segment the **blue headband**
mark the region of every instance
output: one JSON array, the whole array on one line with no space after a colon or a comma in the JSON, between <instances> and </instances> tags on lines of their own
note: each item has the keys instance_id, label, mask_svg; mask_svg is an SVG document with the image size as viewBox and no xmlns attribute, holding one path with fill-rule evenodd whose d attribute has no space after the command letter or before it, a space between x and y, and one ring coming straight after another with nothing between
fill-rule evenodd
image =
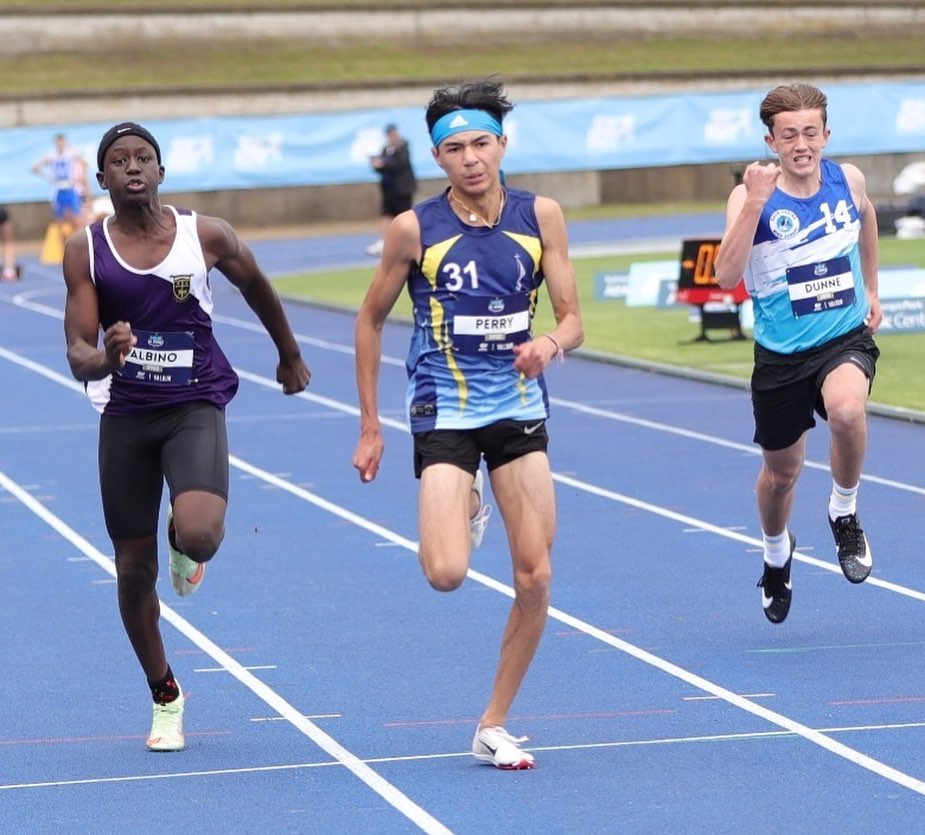
<instances>
[{"instance_id":1,"label":"blue headband","mask_svg":"<svg viewBox=\"0 0 925 835\"><path fill-rule=\"evenodd\" d=\"M434 125L431 131L431 136L434 147L437 147L450 136L465 131L480 130L488 132L500 137L503 133L500 122L489 113L483 110L469 109L452 111L442 116Z\"/></svg>"}]
</instances>

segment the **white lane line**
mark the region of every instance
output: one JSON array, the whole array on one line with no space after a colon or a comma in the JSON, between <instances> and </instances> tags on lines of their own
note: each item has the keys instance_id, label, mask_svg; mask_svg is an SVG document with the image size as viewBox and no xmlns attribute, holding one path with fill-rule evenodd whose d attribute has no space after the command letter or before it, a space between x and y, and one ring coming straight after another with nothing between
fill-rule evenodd
<instances>
[{"instance_id":1,"label":"white lane line","mask_svg":"<svg viewBox=\"0 0 925 835\"><path fill-rule=\"evenodd\" d=\"M925 796L925 783L909 775L826 736L822 733L758 704L698 675L612 635L580 619L554 607L549 607L549 616L700 690L795 734L825 749L882 777ZM231 465L278 488L407 549L413 553L417 553L417 544L377 524L282 479L233 455ZM470 569L467 575L470 579L513 599L514 591L512 587L480 572ZM670 518L679 517L674 512L639 503L644 509L650 509ZM723 529L702 522L705 527L724 534ZM925 600L925 595L916 593L920 599ZM733 538L744 538L738 533ZM616 495L602 490L607 495Z\"/></svg>"},{"instance_id":2,"label":"white lane line","mask_svg":"<svg viewBox=\"0 0 925 835\"><path fill-rule=\"evenodd\" d=\"M760 549L764 545L760 539L740 532L740 526L721 526L687 515L559 473L553 472L553 479L557 482L604 499L617 502L679 523L688 529L708 532ZM925 603L925 593L875 577L869 576L864 585L878 587ZM305 391L293 396L305 399L317 404L359 417L359 409L352 405ZM841 576L841 568L831 561L820 560L797 551L792 555L795 560ZM241 379L275 390L279 390L279 385L275 380L235 367L236 371ZM409 427L405 422L382 416L379 421L384 425L409 434ZM919 492L920 488L908 486L914 492Z\"/></svg>"},{"instance_id":3,"label":"white lane line","mask_svg":"<svg viewBox=\"0 0 925 835\"><path fill-rule=\"evenodd\" d=\"M761 456L761 450L754 444L745 444L647 419L643 419L561 398L550 397L551 404L584 414L633 425L706 443L755 456ZM905 483L868 474L861 474L861 480L925 496L925 487ZM831 467L826 463L816 462L807 460L804 467L829 472Z\"/></svg>"},{"instance_id":4,"label":"white lane line","mask_svg":"<svg viewBox=\"0 0 925 835\"><path fill-rule=\"evenodd\" d=\"M256 677L251 672L163 601L160 602L161 617L202 650L274 710L335 760L350 770L354 775L426 833L450 833L449 829L367 765ZM116 574L113 560L103 554L0 470L0 486L11 494L63 538L112 576Z\"/></svg>"},{"instance_id":5,"label":"white lane line","mask_svg":"<svg viewBox=\"0 0 925 835\"><path fill-rule=\"evenodd\" d=\"M925 795L925 784L915 778L837 742L808 727L767 709L668 661L621 640L554 607L549 607L550 616L635 658L731 704L801 736L827 750L913 791ZM250 474L416 553L416 543L399 536L378 525L246 462L236 456L231 456L232 465ZM758 544L755 539L703 521L559 474L554 474L554 479L579 490L612 500L752 545ZM513 599L514 593L511 587L479 572L470 569L468 577ZM865 582L925 602L925 594L871 577ZM304 392L297 396L356 415L356 407ZM278 382L236 368L241 377L273 389L278 388ZM794 553L800 560L826 570L836 571L836 566ZM408 433L408 427L403 422L383 419L384 424Z\"/></svg>"},{"instance_id":6,"label":"white lane line","mask_svg":"<svg viewBox=\"0 0 925 835\"><path fill-rule=\"evenodd\" d=\"M321 762L299 763L181 772L167 774L129 775L0 785L0 790L55 788L66 786L148 781L194 777L251 774L296 770L337 767L339 762ZM634 740L626 740L553 746L533 747L524 749L535 752L562 751L699 744L706 742L742 741L797 737L793 733L786 731L763 731ZM471 757L471 752L456 752L371 758L363 761L368 765L424 761ZM924 722L857 726L832 727L817 729L821 733L846 733L872 731L916 729L925 727Z\"/></svg>"},{"instance_id":7,"label":"white lane line","mask_svg":"<svg viewBox=\"0 0 925 835\"><path fill-rule=\"evenodd\" d=\"M263 670L277 670L279 665L271 664L266 665L243 665L243 669L250 671ZM223 667L215 667L213 668L194 668L194 672L199 673L224 673L229 671Z\"/></svg>"}]
</instances>

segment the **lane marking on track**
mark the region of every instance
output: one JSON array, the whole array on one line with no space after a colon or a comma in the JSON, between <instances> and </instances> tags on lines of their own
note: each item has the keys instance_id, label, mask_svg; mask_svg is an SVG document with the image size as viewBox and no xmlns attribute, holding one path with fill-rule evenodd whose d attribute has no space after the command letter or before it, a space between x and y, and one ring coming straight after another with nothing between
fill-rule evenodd
<instances>
[{"instance_id":1,"label":"lane marking on track","mask_svg":"<svg viewBox=\"0 0 925 835\"><path fill-rule=\"evenodd\" d=\"M550 396L550 404L591 416L598 417L678 436L744 453L759 458L762 451L755 445L738 442L656 421L640 418L567 399ZM918 486L862 472L861 480L925 496L925 486ZM297 341L322 349L351 356L355 353L351 346L298 334ZM261 325L234 317L214 316L215 320L247 331L264 333ZM808 460L804 464L805 468L831 472L828 463ZM383 355L382 364L405 368L405 361L400 358ZM252 375L251 380L255 382L263 382L257 375ZM272 380L272 386L279 388L277 383Z\"/></svg>"},{"instance_id":2,"label":"lane marking on track","mask_svg":"<svg viewBox=\"0 0 925 835\"><path fill-rule=\"evenodd\" d=\"M161 617L202 650L281 716L340 764L344 766L371 789L425 832L443 835L451 831L407 796L310 720L254 675L246 668L162 600L160 605ZM102 569L115 578L116 572L114 561L105 555L0 470L0 487L11 494L63 538L92 560Z\"/></svg>"},{"instance_id":3,"label":"lane marking on track","mask_svg":"<svg viewBox=\"0 0 925 835\"><path fill-rule=\"evenodd\" d=\"M322 768L339 767L342 763L326 761L193 771L139 775L129 775L0 785L0 790L13 790L53 788L68 786L122 783L177 779L192 777L256 774ZM796 734L785 731L764 731L693 736L627 740L524 748L532 752L546 752L700 744L706 742L734 742L770 739L797 738ZM368 765L442 760L446 759L471 758L471 753L466 751L372 758L362 761ZM925 727L925 722L819 728L818 733L849 733L916 729Z\"/></svg>"},{"instance_id":4,"label":"lane marking on track","mask_svg":"<svg viewBox=\"0 0 925 835\"><path fill-rule=\"evenodd\" d=\"M721 526L687 515L559 473L553 472L553 479L559 483L590 494L672 520L689 529L712 533L760 549L763 544L760 539L740 532L738 526ZM291 396L305 399L328 408L339 410L358 417L359 409L353 405L307 392L303 392ZM925 593L871 576L863 584L875 586L925 603ZM837 575L842 576L841 568L832 562L814 558L797 550L792 557L796 560ZM235 371L241 379L270 389L279 390L279 384L274 380L236 367ZM382 416L380 420L381 424L408 434L410 430L404 421ZM919 488L907 485L914 492L925 492L925 488Z\"/></svg>"},{"instance_id":5,"label":"lane marking on track","mask_svg":"<svg viewBox=\"0 0 925 835\"><path fill-rule=\"evenodd\" d=\"M549 616L653 667L823 748L882 777L925 796L925 782L829 738L825 734L768 709L664 659L620 639L555 607L549 607ZM325 750L338 752L336 757L382 796L389 796L408 806L398 807L422 828L426 828L413 815L422 815L427 824L444 830L443 826L376 774L364 772L360 761L320 729L313 725L169 607L164 605L162 615L209 654ZM232 455L230 465L415 553L417 544L389 530ZM582 491L752 545L758 544L754 538L560 474L552 474L556 481ZM5 486L22 501L41 508L41 513L31 508L64 536L58 525L74 536L80 537L46 510L25 491L14 492L15 484L0 472L0 486ZM510 586L471 568L467 577L512 599L515 592ZM925 602L925 594L871 577L867 583ZM330 399L303 392L297 396L357 415L358 408ZM240 377L269 388L278 389L278 382L236 368ZM839 568L796 553L800 560L826 570L840 572ZM381 423L408 433L407 424L384 418ZM111 562L84 540L86 545L114 572ZM41 370L39 365L1 349L0 356L17 357ZM60 376L46 369L49 380Z\"/></svg>"},{"instance_id":6,"label":"lane marking on track","mask_svg":"<svg viewBox=\"0 0 925 835\"><path fill-rule=\"evenodd\" d=\"M832 753L919 794L925 795L925 782L847 746L805 725L756 703L652 653L642 649L557 608L550 606L548 610L549 617L583 632L589 636L692 686L696 689L712 695L787 731L798 735ZM232 466L264 480L282 490L403 547L416 554L417 544L355 513L294 485L233 455L231 459ZM467 577L512 599L515 591L508 584L470 568ZM697 521L674 512L652 506L624 496L620 500L667 517L690 523ZM743 536L706 523L699 523L711 530L736 539L748 539ZM615 497L619 494L584 485L591 492ZM925 601L925 594L906 590L910 595ZM568 479L565 483L576 484L575 479Z\"/></svg>"}]
</instances>

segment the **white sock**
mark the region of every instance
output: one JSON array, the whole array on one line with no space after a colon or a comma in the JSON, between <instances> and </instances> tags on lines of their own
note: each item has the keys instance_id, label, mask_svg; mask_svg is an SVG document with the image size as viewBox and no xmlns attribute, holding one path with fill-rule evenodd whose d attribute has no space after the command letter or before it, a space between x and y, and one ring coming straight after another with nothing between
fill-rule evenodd
<instances>
[{"instance_id":1,"label":"white sock","mask_svg":"<svg viewBox=\"0 0 925 835\"><path fill-rule=\"evenodd\" d=\"M856 513L857 496L859 487L859 483L852 488L845 488L840 486L832 480L832 490L829 501L829 515L832 520Z\"/></svg>"},{"instance_id":2,"label":"white sock","mask_svg":"<svg viewBox=\"0 0 925 835\"><path fill-rule=\"evenodd\" d=\"M775 568L782 568L785 564L790 556L790 537L789 532L786 528L781 534L774 536L770 536L763 532L764 562L768 565Z\"/></svg>"}]
</instances>

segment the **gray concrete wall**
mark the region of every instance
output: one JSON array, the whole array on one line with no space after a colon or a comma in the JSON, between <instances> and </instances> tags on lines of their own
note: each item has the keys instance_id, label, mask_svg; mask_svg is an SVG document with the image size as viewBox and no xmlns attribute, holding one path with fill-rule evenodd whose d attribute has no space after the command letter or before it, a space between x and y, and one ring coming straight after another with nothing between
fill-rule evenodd
<instances>
[{"instance_id":1,"label":"gray concrete wall","mask_svg":"<svg viewBox=\"0 0 925 835\"><path fill-rule=\"evenodd\" d=\"M148 45L179 40L189 43L241 40L243 34L253 42L293 42L330 45L385 41L411 46L424 42L434 46L474 42L506 43L512 33L539 41L561 36L588 36L614 39L675 33L680 36L708 32L713 36L759 37L772 28L778 35L818 35L925 31L925 6L914 0L899 0L890 3L842 2L835 10L822 4L778 3L585 3L579 2L538 4L533 8L499 3L470 9L461 4L435 2L420 8L399 8L373 3L362 9L262 9L256 3L250 9L191 10L182 14L150 8L109 12L6 13L0 16L0 40L9 54L99 49L101 43L127 43Z\"/></svg>"}]
</instances>

